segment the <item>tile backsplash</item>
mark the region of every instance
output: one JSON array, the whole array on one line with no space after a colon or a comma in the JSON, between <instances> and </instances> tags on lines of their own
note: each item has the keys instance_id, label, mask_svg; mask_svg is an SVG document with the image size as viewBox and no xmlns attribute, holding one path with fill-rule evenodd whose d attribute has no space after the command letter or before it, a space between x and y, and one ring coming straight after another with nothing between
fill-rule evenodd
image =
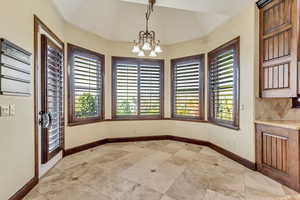
<instances>
[{"instance_id":1,"label":"tile backsplash","mask_svg":"<svg viewBox=\"0 0 300 200\"><path fill-rule=\"evenodd\" d=\"M300 120L300 109L298 108L292 108L292 99L285 98L281 99L268 99L256 98L256 106L255 104L256 110L256 119L267 120Z\"/></svg>"}]
</instances>

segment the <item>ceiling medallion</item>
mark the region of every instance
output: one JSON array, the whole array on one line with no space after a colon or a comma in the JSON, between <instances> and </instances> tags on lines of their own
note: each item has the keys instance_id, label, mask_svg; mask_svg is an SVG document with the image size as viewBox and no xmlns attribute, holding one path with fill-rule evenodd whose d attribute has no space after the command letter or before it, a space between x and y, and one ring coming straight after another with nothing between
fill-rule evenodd
<instances>
[{"instance_id":1,"label":"ceiling medallion","mask_svg":"<svg viewBox=\"0 0 300 200\"><path fill-rule=\"evenodd\" d=\"M140 31L138 37L139 37L138 41L134 40L134 46L132 50L133 53L135 53L139 54L137 55L142 57L145 56L145 52L150 52L149 55L151 57L156 57L158 53L161 53L162 51L160 46L159 45L160 41L155 39L155 32L153 31L149 31L148 25L149 23L149 19L153 10L154 5L156 2L156 0L149 0L149 3L147 7L146 15L146 31Z\"/></svg>"}]
</instances>

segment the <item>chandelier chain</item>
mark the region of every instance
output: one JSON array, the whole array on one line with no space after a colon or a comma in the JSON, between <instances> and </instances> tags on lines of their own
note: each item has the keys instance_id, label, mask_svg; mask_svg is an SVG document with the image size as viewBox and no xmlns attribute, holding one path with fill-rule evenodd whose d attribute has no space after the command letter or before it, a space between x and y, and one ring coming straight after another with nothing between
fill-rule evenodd
<instances>
[{"instance_id":1,"label":"chandelier chain","mask_svg":"<svg viewBox=\"0 0 300 200\"><path fill-rule=\"evenodd\" d=\"M149 55L150 56L154 57L158 55L157 54L162 52L162 51L159 45L160 41L156 41L155 36L155 32L153 31L149 31L149 21L152 13L154 9L154 5L156 1L157 0L149 0L149 4L147 5L147 9L145 14L146 22L146 30L144 31L140 31L138 36L139 36L138 42L134 41L134 47L132 51L134 53L138 53L139 56L143 56L145 55L144 51L151 51Z\"/></svg>"}]
</instances>

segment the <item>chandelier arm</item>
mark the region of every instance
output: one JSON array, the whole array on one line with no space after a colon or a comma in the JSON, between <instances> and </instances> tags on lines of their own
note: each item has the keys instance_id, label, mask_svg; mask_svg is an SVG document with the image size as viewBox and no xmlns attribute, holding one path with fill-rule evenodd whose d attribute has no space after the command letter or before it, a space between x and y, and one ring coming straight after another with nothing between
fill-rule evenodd
<instances>
[{"instance_id":1,"label":"chandelier arm","mask_svg":"<svg viewBox=\"0 0 300 200\"><path fill-rule=\"evenodd\" d=\"M156 32L152 31L150 33L152 36L152 38L155 42L155 33Z\"/></svg>"},{"instance_id":2,"label":"chandelier arm","mask_svg":"<svg viewBox=\"0 0 300 200\"><path fill-rule=\"evenodd\" d=\"M145 31L144 33L144 31L140 31L139 34L139 43L141 43L144 38Z\"/></svg>"},{"instance_id":3,"label":"chandelier arm","mask_svg":"<svg viewBox=\"0 0 300 200\"><path fill-rule=\"evenodd\" d=\"M151 44L152 48L154 47L156 42L155 39L155 32L154 31L150 31L151 40Z\"/></svg>"}]
</instances>

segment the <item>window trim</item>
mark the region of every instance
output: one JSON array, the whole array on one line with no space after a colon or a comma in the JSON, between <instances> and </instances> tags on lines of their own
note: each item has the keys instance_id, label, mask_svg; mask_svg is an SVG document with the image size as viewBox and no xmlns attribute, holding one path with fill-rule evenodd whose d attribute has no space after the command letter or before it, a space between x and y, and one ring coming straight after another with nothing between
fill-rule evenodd
<instances>
[{"instance_id":1,"label":"window trim","mask_svg":"<svg viewBox=\"0 0 300 200\"><path fill-rule=\"evenodd\" d=\"M75 126L93 123L104 121L105 109L104 87L105 67L105 57L104 55L91 50L68 43L67 46L67 51L68 59L67 57L68 75L68 126ZM91 117L82 119L78 119L75 117L74 110L75 102L74 104L73 85L73 76L72 78L73 62L72 57L75 52L81 52L78 54L98 57L101 61L101 101L98 105L100 108L99 116L95 117Z\"/></svg>"},{"instance_id":2,"label":"window trim","mask_svg":"<svg viewBox=\"0 0 300 200\"><path fill-rule=\"evenodd\" d=\"M118 121L122 121L122 120L126 121L135 120L160 120L164 119L164 59L148 59L144 58L126 57L112 56L111 60L112 66L112 76L111 74L112 80L112 97L111 101L112 105L111 109L112 113L112 120ZM143 63L144 62L155 62L159 64L161 68L161 80L160 91L161 95L160 102L160 115L154 116L143 116L139 115L133 116L117 116L116 111L116 99L117 95L116 86L116 76L115 78L116 70L116 64L118 61L131 62L135 62L139 64ZM138 103L138 108L139 106L139 101Z\"/></svg>"},{"instance_id":3,"label":"window trim","mask_svg":"<svg viewBox=\"0 0 300 200\"><path fill-rule=\"evenodd\" d=\"M207 72L208 82L208 121L213 124L235 130L240 130L240 37L238 37L224 44L213 50L208 53L208 68ZM234 62L234 88L233 93L234 91L234 96L233 101L235 106L233 113L233 115L234 119L232 123L228 121L224 120L218 120L213 117L211 113L212 111L212 106L209 100L212 96L210 88L211 83L210 80L210 65L211 61L216 54L219 54L225 51L229 50L230 49L234 49L235 53L236 51Z\"/></svg>"},{"instance_id":4,"label":"window trim","mask_svg":"<svg viewBox=\"0 0 300 200\"><path fill-rule=\"evenodd\" d=\"M171 119L189 121L196 121L201 122L205 121L205 54L198 54L200 55L196 55L184 57L179 58L171 59ZM175 64L177 63L184 62L188 60L192 60L193 59L199 59L200 61L200 67L199 74L200 72L199 79L199 117L182 116L178 115L175 114L175 89L174 85L175 75Z\"/></svg>"}]
</instances>

